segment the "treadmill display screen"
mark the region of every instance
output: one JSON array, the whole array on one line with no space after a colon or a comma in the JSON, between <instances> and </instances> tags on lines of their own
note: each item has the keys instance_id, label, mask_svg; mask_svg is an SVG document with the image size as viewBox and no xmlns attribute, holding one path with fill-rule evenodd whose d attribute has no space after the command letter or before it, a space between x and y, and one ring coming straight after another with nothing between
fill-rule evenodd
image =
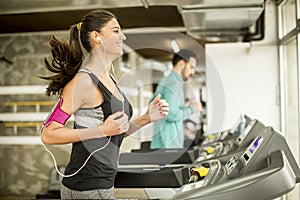
<instances>
[{"instance_id":1,"label":"treadmill display screen","mask_svg":"<svg viewBox=\"0 0 300 200\"><path fill-rule=\"evenodd\" d=\"M253 144L251 148L248 150L252 153L253 153L262 141L262 139L263 139L260 135Z\"/></svg>"},{"instance_id":2,"label":"treadmill display screen","mask_svg":"<svg viewBox=\"0 0 300 200\"><path fill-rule=\"evenodd\" d=\"M250 123L243 132L237 139L238 142L241 142L249 133L252 127L252 126Z\"/></svg>"},{"instance_id":3,"label":"treadmill display screen","mask_svg":"<svg viewBox=\"0 0 300 200\"><path fill-rule=\"evenodd\" d=\"M248 161L249 157L247 154L243 154L245 155L243 156L246 161Z\"/></svg>"}]
</instances>

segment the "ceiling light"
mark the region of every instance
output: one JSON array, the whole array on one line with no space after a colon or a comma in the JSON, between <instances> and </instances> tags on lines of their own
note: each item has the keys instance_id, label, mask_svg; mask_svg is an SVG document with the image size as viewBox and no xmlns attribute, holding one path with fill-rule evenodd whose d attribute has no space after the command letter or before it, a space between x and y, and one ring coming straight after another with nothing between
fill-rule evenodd
<instances>
[{"instance_id":1,"label":"ceiling light","mask_svg":"<svg viewBox=\"0 0 300 200\"><path fill-rule=\"evenodd\" d=\"M176 41L177 40L172 40L171 42L171 46L174 52L177 53L181 50L180 49Z\"/></svg>"}]
</instances>

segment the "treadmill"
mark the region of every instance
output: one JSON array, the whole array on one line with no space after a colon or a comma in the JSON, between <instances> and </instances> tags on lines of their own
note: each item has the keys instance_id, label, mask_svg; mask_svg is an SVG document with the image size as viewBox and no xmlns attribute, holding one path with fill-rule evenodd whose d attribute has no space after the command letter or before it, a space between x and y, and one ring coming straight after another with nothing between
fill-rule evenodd
<instances>
[{"instance_id":1,"label":"treadmill","mask_svg":"<svg viewBox=\"0 0 300 200\"><path fill-rule=\"evenodd\" d=\"M179 164L170 163L175 159L170 157L171 153L165 154L163 153L159 154L151 153L143 154L139 153L139 159L128 162L124 161L120 162L118 170L115 181L115 187L122 188L147 188L148 193L156 193L156 188L165 188L160 190L164 193L162 190L170 190L167 188L180 188L186 181L188 172L187 164L224 156L229 153L233 153L245 149L265 126L259 120L253 119L248 125L242 134L237 137L239 138L232 138L227 144L223 146L222 142L216 142L209 145L205 145L202 147L194 147L193 151L189 150L185 153L194 154L190 156L197 158L191 161ZM177 149L173 156L177 154ZM155 158L159 161L154 162ZM135 181L128 182L128 180L133 180ZM130 155L129 153L124 155Z\"/></svg>"},{"instance_id":2,"label":"treadmill","mask_svg":"<svg viewBox=\"0 0 300 200\"><path fill-rule=\"evenodd\" d=\"M265 126L259 121L255 119L248 123L248 124L242 133L230 139L221 141L214 142L206 145L199 146L195 146L194 149L198 149L198 152L194 152L196 158L197 157L194 161L195 162L209 159L214 158L238 151L247 147L258 134Z\"/></svg>"},{"instance_id":3,"label":"treadmill","mask_svg":"<svg viewBox=\"0 0 300 200\"><path fill-rule=\"evenodd\" d=\"M286 142L284 137L270 127L266 127L256 137L246 150L240 151L220 158L196 162L180 166L171 166L157 167L149 166L137 169L131 168L123 169L132 176L129 180L125 173L118 173L116 179L116 188L121 186L131 188L137 187L144 188L150 199L164 198L169 199L211 199L254 199L265 199L278 197L292 190L296 183L300 182L300 170ZM140 180L133 176L134 173L143 175ZM157 195L158 188L166 190L161 194Z\"/></svg>"},{"instance_id":4,"label":"treadmill","mask_svg":"<svg viewBox=\"0 0 300 200\"><path fill-rule=\"evenodd\" d=\"M230 140L224 146L222 142L217 142L202 146L195 146L192 150L178 149L167 149L157 150L156 152L148 151L141 152L137 153L134 152L121 154L119 163L120 169L131 167L130 172L133 171L134 168L138 170L139 166L142 167L149 167L148 165L160 166L161 170L165 166L176 166L176 168L185 164L189 164L195 162L209 159L228 154L239 150L247 147L250 143L265 126L258 120L254 119L248 125L242 134L237 137ZM125 170L120 170L119 173L126 173ZM134 173L134 175L139 176L138 173ZM179 152L182 155L178 155ZM172 161L176 160L176 162Z\"/></svg>"},{"instance_id":5,"label":"treadmill","mask_svg":"<svg viewBox=\"0 0 300 200\"><path fill-rule=\"evenodd\" d=\"M217 134L212 134L215 135L213 141L209 136L204 140L202 144L195 146L176 149L148 149L132 150L132 152L126 153L121 153L119 157L119 165L158 165L163 166L171 163L174 164L188 164L194 162L199 156L202 150L206 151L209 147L209 155L212 149L219 149L221 151L212 151L214 152L213 156L219 155L217 152L224 154L223 149L224 145L226 141L233 140L239 136L241 131L244 132L245 128L241 129L240 127L244 125L244 126L248 126L252 120L246 115L241 115L241 118L237 122L235 126L230 130L225 131ZM202 146L206 146L205 147L201 149ZM212 148L209 146L214 146Z\"/></svg>"},{"instance_id":6,"label":"treadmill","mask_svg":"<svg viewBox=\"0 0 300 200\"><path fill-rule=\"evenodd\" d=\"M267 127L262 130L245 151L239 153L233 156L220 159L215 159L207 161L195 163L189 166L190 175L188 182L178 189L174 189L174 193L162 198L164 199L192 199L211 200L220 199L224 200L239 199L247 200L256 199L273 199L281 196L291 191L300 180L300 171L299 166L294 157L284 137L270 127Z\"/></svg>"},{"instance_id":7,"label":"treadmill","mask_svg":"<svg viewBox=\"0 0 300 200\"><path fill-rule=\"evenodd\" d=\"M200 145L205 145L219 141L219 142L223 142L230 139L235 138L242 133L247 125L251 122L251 118L247 115L245 115L241 114L240 117L232 128L224 131L206 135L203 140L202 144Z\"/></svg>"}]
</instances>

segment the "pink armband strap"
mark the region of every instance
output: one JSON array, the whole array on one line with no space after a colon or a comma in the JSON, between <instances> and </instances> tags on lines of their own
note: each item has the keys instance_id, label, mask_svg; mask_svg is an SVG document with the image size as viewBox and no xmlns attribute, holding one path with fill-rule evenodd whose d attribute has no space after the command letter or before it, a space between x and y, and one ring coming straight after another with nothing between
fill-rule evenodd
<instances>
[{"instance_id":1,"label":"pink armband strap","mask_svg":"<svg viewBox=\"0 0 300 200\"><path fill-rule=\"evenodd\" d=\"M69 119L71 115L65 112L61 109L63 99L61 98L59 98L59 100L53 108L51 113L49 114L47 118L43 124L44 127L47 127L50 123L54 121L60 124L64 125L68 119Z\"/></svg>"}]
</instances>

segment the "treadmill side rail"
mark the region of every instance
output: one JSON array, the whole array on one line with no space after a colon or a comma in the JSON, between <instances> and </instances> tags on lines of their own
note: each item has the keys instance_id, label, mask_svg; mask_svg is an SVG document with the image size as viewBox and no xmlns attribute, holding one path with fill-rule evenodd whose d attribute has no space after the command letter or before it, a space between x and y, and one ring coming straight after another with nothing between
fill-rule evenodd
<instances>
[{"instance_id":1,"label":"treadmill side rail","mask_svg":"<svg viewBox=\"0 0 300 200\"><path fill-rule=\"evenodd\" d=\"M204 187L195 188L191 190L183 192L180 190L173 196L169 199L180 199L201 198L201 200L211 200L220 199L224 200L241 199L245 200L260 199L273 199L279 197L284 194L290 191L295 187L295 183L296 177L283 151L277 151L270 154L270 165L267 167L257 171L249 174L245 176L240 177ZM273 192L276 191L276 194Z\"/></svg>"}]
</instances>

